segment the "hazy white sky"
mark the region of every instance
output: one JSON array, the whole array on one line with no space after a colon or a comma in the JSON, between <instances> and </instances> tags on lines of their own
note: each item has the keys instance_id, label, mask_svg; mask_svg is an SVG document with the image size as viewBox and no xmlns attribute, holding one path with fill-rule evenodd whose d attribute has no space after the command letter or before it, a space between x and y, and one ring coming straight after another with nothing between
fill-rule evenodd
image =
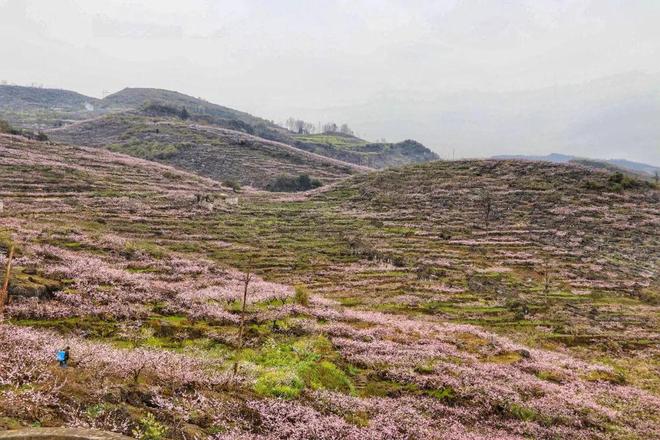
<instances>
[{"instance_id":1,"label":"hazy white sky","mask_svg":"<svg viewBox=\"0 0 660 440\"><path fill-rule=\"evenodd\" d=\"M130 85L173 89L279 121L290 115L320 117L319 109L361 106L388 96L436 96L473 91L500 93L582 83L619 74L660 74L660 0L202 0L0 0L0 80L70 89L97 97ZM488 154L492 149L475 145L465 151L465 155ZM414 138L416 133L397 126L396 134ZM441 149L443 145L422 133L417 136ZM376 135L365 126L368 136Z\"/></svg>"}]
</instances>

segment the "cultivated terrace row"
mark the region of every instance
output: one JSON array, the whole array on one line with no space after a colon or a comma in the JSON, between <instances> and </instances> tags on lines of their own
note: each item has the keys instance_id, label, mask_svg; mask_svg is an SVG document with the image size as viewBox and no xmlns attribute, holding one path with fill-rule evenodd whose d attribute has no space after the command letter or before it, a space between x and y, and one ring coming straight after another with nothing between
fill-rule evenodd
<instances>
[{"instance_id":1,"label":"cultivated terrace row","mask_svg":"<svg viewBox=\"0 0 660 440\"><path fill-rule=\"evenodd\" d=\"M301 195L274 195L246 189L237 194L218 183L157 164L100 150L31 141L0 135L0 251L16 246L10 301L0 328L0 425L6 429L33 425L94 427L129 434L155 426L175 438L256 439L326 439L653 438L659 436L657 346L657 190L579 168L509 162L440 162L353 177L328 189ZM71 368L60 369L53 360L55 348L71 346ZM241 298L248 278L246 312L241 314Z\"/></svg>"}]
</instances>

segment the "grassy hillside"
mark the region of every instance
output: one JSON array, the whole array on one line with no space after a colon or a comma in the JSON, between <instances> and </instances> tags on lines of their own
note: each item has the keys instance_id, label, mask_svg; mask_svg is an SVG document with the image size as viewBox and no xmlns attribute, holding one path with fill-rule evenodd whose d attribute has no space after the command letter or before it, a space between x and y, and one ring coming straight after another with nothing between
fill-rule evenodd
<instances>
[{"instance_id":1,"label":"grassy hillside","mask_svg":"<svg viewBox=\"0 0 660 440\"><path fill-rule=\"evenodd\" d=\"M0 85L0 118L5 119L19 128L42 129L65 124L71 121L92 117L101 113L98 108L100 104L100 100L67 90L38 88L6 85Z\"/></svg>"},{"instance_id":2,"label":"grassy hillside","mask_svg":"<svg viewBox=\"0 0 660 440\"><path fill-rule=\"evenodd\" d=\"M613 161L607 161L591 159L574 159L569 162L576 164L597 169L602 169L617 173L625 174L632 178L644 180L657 183L656 176L660 171L657 173L651 172L652 166L649 166L648 171L637 170L630 167L626 167L618 165Z\"/></svg>"},{"instance_id":3,"label":"grassy hillside","mask_svg":"<svg viewBox=\"0 0 660 440\"><path fill-rule=\"evenodd\" d=\"M49 132L52 139L73 144L106 147L110 150L175 166L220 181L231 181L264 189L283 175L291 176L308 175L325 183L330 183L354 173L362 171L358 167L294 148L284 144L256 137L240 131L229 130L214 126L200 125L191 120L184 121L174 118L151 117L136 113L119 113L57 129Z\"/></svg>"},{"instance_id":4,"label":"grassy hillside","mask_svg":"<svg viewBox=\"0 0 660 440\"><path fill-rule=\"evenodd\" d=\"M12 242L19 247L7 320L1 324L0 426L55 425L93 426L125 433L140 427L166 427L168 438L214 437L219 439L352 438L394 439L653 438L658 436L657 254L658 190L645 184L620 188L609 173L563 165L489 161L439 162L355 176L321 193L287 196L248 191L235 198L220 184L163 166L101 150L40 143L0 136L1 250ZM249 286L244 340L240 341L240 297L247 271L254 274ZM71 366L64 371L53 364L53 348L71 345Z\"/></svg>"},{"instance_id":5,"label":"grassy hillside","mask_svg":"<svg viewBox=\"0 0 660 440\"><path fill-rule=\"evenodd\" d=\"M629 173L648 179L653 178L660 168L648 164L620 159L594 159L555 153L543 156L535 155L504 155L494 156L493 159L541 161L545 161L557 163L575 163L596 168L602 168Z\"/></svg>"},{"instance_id":6,"label":"grassy hillside","mask_svg":"<svg viewBox=\"0 0 660 440\"><path fill-rule=\"evenodd\" d=\"M383 168L421 162L433 161L440 159L437 155L421 144L412 140L408 140L397 143L370 143L354 136L337 133L323 134L294 135L295 145L300 148L344 161L373 168Z\"/></svg>"},{"instance_id":7,"label":"grassy hillside","mask_svg":"<svg viewBox=\"0 0 660 440\"><path fill-rule=\"evenodd\" d=\"M103 105L112 108L123 108L129 110L133 110L141 108L146 103L163 103L178 108L185 107L190 113L197 114L205 114L227 119L236 119L252 125L260 123L267 123L267 121L253 116L249 114L208 102L200 98L195 98L178 92L160 89L148 88L127 88L107 96L103 100Z\"/></svg>"},{"instance_id":8,"label":"grassy hillside","mask_svg":"<svg viewBox=\"0 0 660 440\"><path fill-rule=\"evenodd\" d=\"M80 111L85 109L85 102L94 105L98 105L100 100L71 91L66 90L28 87L8 85L0 85L0 109L5 110L18 110L38 108L47 109L53 109L55 108L67 111Z\"/></svg>"}]
</instances>

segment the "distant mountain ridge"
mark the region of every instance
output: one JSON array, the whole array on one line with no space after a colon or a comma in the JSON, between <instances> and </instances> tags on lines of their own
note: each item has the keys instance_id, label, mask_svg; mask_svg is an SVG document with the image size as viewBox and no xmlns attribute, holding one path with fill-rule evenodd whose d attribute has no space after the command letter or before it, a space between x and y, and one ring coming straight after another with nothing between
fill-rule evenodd
<instances>
[{"instance_id":1,"label":"distant mountain ridge","mask_svg":"<svg viewBox=\"0 0 660 440\"><path fill-rule=\"evenodd\" d=\"M58 89L49 89L7 85L0 85L0 110L10 109L18 107L36 107L46 109L54 107L71 110L86 110L86 104L98 105L102 100L71 91Z\"/></svg>"},{"instance_id":2,"label":"distant mountain ridge","mask_svg":"<svg viewBox=\"0 0 660 440\"><path fill-rule=\"evenodd\" d=\"M621 159L598 159L586 158L558 153L553 153L546 155L500 155L492 156L492 159L503 160L511 159L533 161L543 161L557 163L567 163L572 162L581 163L586 165L591 164L595 165L599 163L606 164L620 168L624 170L654 176L656 172L660 172L660 167L649 164Z\"/></svg>"}]
</instances>

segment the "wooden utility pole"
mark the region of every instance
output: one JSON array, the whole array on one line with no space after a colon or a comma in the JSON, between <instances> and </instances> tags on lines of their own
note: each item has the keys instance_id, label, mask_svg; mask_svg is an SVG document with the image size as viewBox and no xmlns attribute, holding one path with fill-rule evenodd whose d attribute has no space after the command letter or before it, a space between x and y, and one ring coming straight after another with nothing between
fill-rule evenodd
<instances>
[{"instance_id":1,"label":"wooden utility pole","mask_svg":"<svg viewBox=\"0 0 660 440\"><path fill-rule=\"evenodd\" d=\"M11 269L12 261L14 253L14 245L11 245L8 256L2 289L0 292L0 314L4 313L4 308L7 301L8 295L9 279L10 281Z\"/></svg>"}]
</instances>

